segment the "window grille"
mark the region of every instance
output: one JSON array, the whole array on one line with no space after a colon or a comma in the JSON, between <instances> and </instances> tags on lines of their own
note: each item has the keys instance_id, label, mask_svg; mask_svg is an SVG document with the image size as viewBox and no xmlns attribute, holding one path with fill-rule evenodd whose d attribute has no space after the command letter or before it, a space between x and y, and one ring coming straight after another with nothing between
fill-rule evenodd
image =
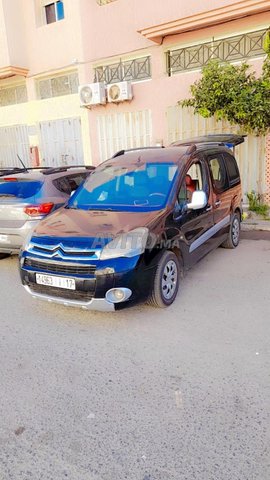
<instances>
[{"instance_id":1,"label":"window grille","mask_svg":"<svg viewBox=\"0 0 270 480\"><path fill-rule=\"evenodd\" d=\"M5 88L0 89L0 106L5 106L9 105L22 103L27 102L27 90L25 85L19 85L21 86L16 86Z\"/></svg>"},{"instance_id":2,"label":"window grille","mask_svg":"<svg viewBox=\"0 0 270 480\"><path fill-rule=\"evenodd\" d=\"M98 5L102 6L112 2L116 0L96 0Z\"/></svg>"},{"instance_id":3,"label":"window grille","mask_svg":"<svg viewBox=\"0 0 270 480\"><path fill-rule=\"evenodd\" d=\"M209 61L215 59L224 62L229 62L246 59L262 55L265 53L263 47L266 30L260 30L231 37L204 43L183 48L167 52L167 71L169 76L175 73L188 70L199 69L206 65Z\"/></svg>"},{"instance_id":4,"label":"window grille","mask_svg":"<svg viewBox=\"0 0 270 480\"><path fill-rule=\"evenodd\" d=\"M128 61L121 61L117 63L104 66L100 66L95 69L95 82L104 82L107 84L124 81L137 81L149 79L151 78L151 60L150 56L135 59Z\"/></svg>"},{"instance_id":5,"label":"window grille","mask_svg":"<svg viewBox=\"0 0 270 480\"><path fill-rule=\"evenodd\" d=\"M77 72L69 74L55 77L47 79L41 80L38 81L38 88L39 98L43 99L65 95L73 94L78 92L78 84L79 84Z\"/></svg>"}]
</instances>

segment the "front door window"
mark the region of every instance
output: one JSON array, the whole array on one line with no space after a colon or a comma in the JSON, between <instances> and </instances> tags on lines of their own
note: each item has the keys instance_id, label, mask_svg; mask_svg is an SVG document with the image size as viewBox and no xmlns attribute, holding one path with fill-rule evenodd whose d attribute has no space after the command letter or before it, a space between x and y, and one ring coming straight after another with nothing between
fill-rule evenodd
<instances>
[{"instance_id":1,"label":"front door window","mask_svg":"<svg viewBox=\"0 0 270 480\"><path fill-rule=\"evenodd\" d=\"M208 197L209 190L207 178L206 174L205 169L201 162L196 162L192 164L192 165L186 173L184 181L181 186L178 195L178 202L180 207L182 207L188 203L190 203L192 199L192 195L195 190L204 190Z\"/></svg>"}]
</instances>

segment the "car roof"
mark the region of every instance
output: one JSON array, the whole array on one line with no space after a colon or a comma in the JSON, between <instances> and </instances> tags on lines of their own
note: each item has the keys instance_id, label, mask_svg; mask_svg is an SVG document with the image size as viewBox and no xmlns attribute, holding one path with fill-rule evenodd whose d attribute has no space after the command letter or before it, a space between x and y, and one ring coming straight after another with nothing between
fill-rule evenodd
<instances>
[{"instance_id":1,"label":"car roof","mask_svg":"<svg viewBox=\"0 0 270 480\"><path fill-rule=\"evenodd\" d=\"M234 147L244 142L246 135L236 134L227 134L210 134L202 136L177 141L172 143L171 146L189 145L194 144L196 145L201 144L209 145L210 144L216 144L225 145L229 146Z\"/></svg>"},{"instance_id":2,"label":"car roof","mask_svg":"<svg viewBox=\"0 0 270 480\"><path fill-rule=\"evenodd\" d=\"M73 174L90 171L94 170L94 167L90 166L70 166L66 167L45 167L24 169L14 168L13 171L9 170L6 174L4 169L2 169L3 173L0 173L0 181L2 177L6 178L22 178L25 180L39 181L43 181L47 178L53 179L58 178L67 174L68 173Z\"/></svg>"},{"instance_id":3,"label":"car roof","mask_svg":"<svg viewBox=\"0 0 270 480\"><path fill-rule=\"evenodd\" d=\"M143 163L141 164L150 163L179 163L185 154L189 154L190 147L185 146L179 147L153 147L137 149L126 150L122 150L116 153L112 158L107 160L100 165L104 166L105 164L120 165L131 165L134 163Z\"/></svg>"}]
</instances>

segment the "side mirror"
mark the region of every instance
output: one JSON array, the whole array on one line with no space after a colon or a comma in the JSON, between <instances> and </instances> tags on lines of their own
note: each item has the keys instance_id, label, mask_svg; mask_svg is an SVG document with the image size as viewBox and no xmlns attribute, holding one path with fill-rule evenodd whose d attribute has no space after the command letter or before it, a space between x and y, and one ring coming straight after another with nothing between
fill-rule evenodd
<instances>
[{"instance_id":1,"label":"side mirror","mask_svg":"<svg viewBox=\"0 0 270 480\"><path fill-rule=\"evenodd\" d=\"M187 208L191 210L196 210L204 208L207 204L207 197L205 192L201 190L197 190L193 192L191 202L187 204Z\"/></svg>"}]
</instances>

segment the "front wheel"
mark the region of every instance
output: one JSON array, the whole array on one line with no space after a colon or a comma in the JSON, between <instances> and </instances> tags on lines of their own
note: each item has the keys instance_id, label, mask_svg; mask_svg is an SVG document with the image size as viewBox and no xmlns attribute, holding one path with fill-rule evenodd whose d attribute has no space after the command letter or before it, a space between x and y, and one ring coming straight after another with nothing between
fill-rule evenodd
<instances>
[{"instance_id":1,"label":"front wheel","mask_svg":"<svg viewBox=\"0 0 270 480\"><path fill-rule=\"evenodd\" d=\"M229 234L228 235L227 239L222 243L222 247L224 248L233 249L237 247L239 243L240 239L240 229L241 231L240 214L238 213L234 213L232 217Z\"/></svg>"},{"instance_id":2,"label":"front wheel","mask_svg":"<svg viewBox=\"0 0 270 480\"><path fill-rule=\"evenodd\" d=\"M173 303L176 297L179 287L179 282L181 271L180 265L179 261L177 257L173 252L169 251L164 251L159 260L153 279L152 290L149 299L148 303L156 307L163 308L167 307Z\"/></svg>"}]
</instances>

